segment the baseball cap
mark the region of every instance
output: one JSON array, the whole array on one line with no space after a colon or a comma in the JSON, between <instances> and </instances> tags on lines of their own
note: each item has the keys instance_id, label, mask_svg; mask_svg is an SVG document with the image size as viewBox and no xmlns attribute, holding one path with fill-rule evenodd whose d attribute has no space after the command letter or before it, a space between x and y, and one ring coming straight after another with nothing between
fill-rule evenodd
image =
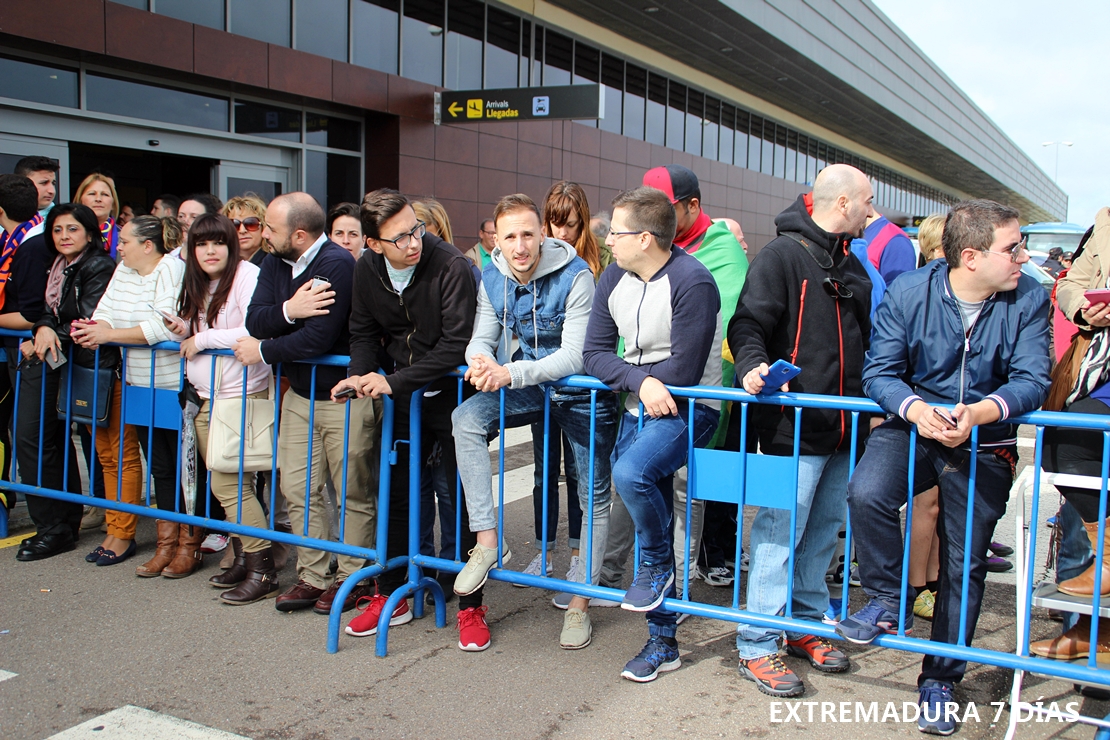
<instances>
[{"instance_id":1,"label":"baseball cap","mask_svg":"<svg viewBox=\"0 0 1110 740\"><path fill-rule=\"evenodd\" d=\"M652 168L644 174L642 185L662 190L673 203L693 197L700 197L700 185L697 177L694 172L683 166L673 164Z\"/></svg>"}]
</instances>

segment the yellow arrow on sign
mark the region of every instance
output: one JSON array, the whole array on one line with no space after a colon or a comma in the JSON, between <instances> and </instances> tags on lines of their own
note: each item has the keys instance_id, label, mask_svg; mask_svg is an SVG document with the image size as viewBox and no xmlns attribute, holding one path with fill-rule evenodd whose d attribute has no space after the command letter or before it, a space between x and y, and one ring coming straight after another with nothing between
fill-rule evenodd
<instances>
[{"instance_id":1,"label":"yellow arrow on sign","mask_svg":"<svg viewBox=\"0 0 1110 740\"><path fill-rule=\"evenodd\" d=\"M457 102L452 102L448 109L448 111L452 117L458 117L458 114L464 110Z\"/></svg>"}]
</instances>

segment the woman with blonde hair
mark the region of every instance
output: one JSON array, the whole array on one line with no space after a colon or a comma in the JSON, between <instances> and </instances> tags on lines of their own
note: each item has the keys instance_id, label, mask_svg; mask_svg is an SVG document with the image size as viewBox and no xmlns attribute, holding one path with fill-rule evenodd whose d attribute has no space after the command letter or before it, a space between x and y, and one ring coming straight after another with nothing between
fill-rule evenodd
<instances>
[{"instance_id":1,"label":"woman with blonde hair","mask_svg":"<svg viewBox=\"0 0 1110 740\"><path fill-rule=\"evenodd\" d=\"M93 172L83 179L74 196L74 202L85 205L91 209L97 218L101 231L104 247L114 259L116 255L120 228L116 223L119 212L119 200L113 178L103 173Z\"/></svg>"},{"instance_id":2,"label":"woman with blonde hair","mask_svg":"<svg viewBox=\"0 0 1110 740\"><path fill-rule=\"evenodd\" d=\"M946 214L932 214L920 224L918 234L918 241L921 258L924 262L930 262L944 257L942 238Z\"/></svg>"},{"instance_id":3,"label":"woman with blonde hair","mask_svg":"<svg viewBox=\"0 0 1110 740\"><path fill-rule=\"evenodd\" d=\"M265 240L262 235L266 225L265 216L267 205L260 196L252 192L248 192L242 195L230 198L220 212L231 220L239 240L240 250L240 258L259 267L267 252Z\"/></svg>"}]
</instances>

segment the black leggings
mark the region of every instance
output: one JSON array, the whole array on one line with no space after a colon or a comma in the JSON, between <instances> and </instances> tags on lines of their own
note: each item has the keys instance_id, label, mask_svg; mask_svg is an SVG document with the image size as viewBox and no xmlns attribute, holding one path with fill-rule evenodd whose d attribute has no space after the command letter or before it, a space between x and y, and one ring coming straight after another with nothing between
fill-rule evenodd
<instances>
[{"instance_id":1,"label":"black leggings","mask_svg":"<svg viewBox=\"0 0 1110 740\"><path fill-rule=\"evenodd\" d=\"M1103 433L1098 431L1062 428L1045 428L1044 469L1051 472L1100 477L1102 467ZM1057 486L1062 495L1076 510L1085 523L1098 521L1100 493L1096 490L1063 486ZM1065 411L1075 413L1110 415L1110 406L1100 400L1086 397L1070 405Z\"/></svg>"},{"instance_id":2,"label":"black leggings","mask_svg":"<svg viewBox=\"0 0 1110 740\"><path fill-rule=\"evenodd\" d=\"M177 465L178 457L177 430L156 428L152 430L144 426L135 426L136 432L151 475L154 498L160 511L186 513L186 508L177 481Z\"/></svg>"}]
</instances>

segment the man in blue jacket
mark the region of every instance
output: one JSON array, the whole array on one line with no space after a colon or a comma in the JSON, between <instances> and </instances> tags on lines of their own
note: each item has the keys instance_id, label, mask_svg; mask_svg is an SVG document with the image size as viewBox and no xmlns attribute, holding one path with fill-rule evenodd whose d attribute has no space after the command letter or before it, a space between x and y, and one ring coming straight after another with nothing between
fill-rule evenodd
<instances>
[{"instance_id":1,"label":"man in blue jacket","mask_svg":"<svg viewBox=\"0 0 1110 740\"><path fill-rule=\"evenodd\" d=\"M898 510L905 503L912 425L917 427L913 496L939 485L940 578L931 636L934 641L955 644L960 638L961 608L966 608L965 642L970 645L979 613L987 569L986 555L996 524L1005 511L1017 459L1016 426L1005 420L1040 407L1049 389L1048 295L1036 281L1020 272L1028 258L1015 209L990 201L973 199L954 205L946 219L943 240L946 262L938 261L892 283L874 317L874 331L863 374L864 392L893 416L874 431L848 488L853 531L869 533L857 542L861 581L871 603L839 624L836 632L852 642L865 644L900 627L903 543ZM967 665L963 660L926 655L919 679L920 731L932 734L950 735L957 727L945 709ZM970 466L976 462L968 591L961 594ZM979 427L975 450L970 439L975 426ZM907 612L904 627L909 633L913 615ZM907 611L912 606L913 593L907 595Z\"/></svg>"}]
</instances>

